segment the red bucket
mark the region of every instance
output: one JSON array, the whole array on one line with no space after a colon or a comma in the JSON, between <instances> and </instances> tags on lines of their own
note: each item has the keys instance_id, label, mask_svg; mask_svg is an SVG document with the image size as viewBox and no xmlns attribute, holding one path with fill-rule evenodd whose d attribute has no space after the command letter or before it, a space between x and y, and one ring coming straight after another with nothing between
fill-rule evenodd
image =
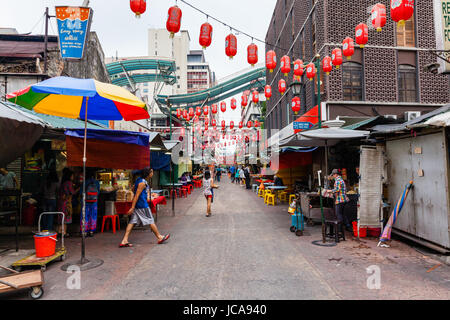
<instances>
[{"instance_id":1,"label":"red bucket","mask_svg":"<svg viewBox=\"0 0 450 320\"><path fill-rule=\"evenodd\" d=\"M353 228L354 236L357 237L358 237L358 225L357 221L353 221L352 224L353 224ZM359 237L362 238L367 236L367 228L360 228L359 231Z\"/></svg>"},{"instance_id":2,"label":"red bucket","mask_svg":"<svg viewBox=\"0 0 450 320\"><path fill-rule=\"evenodd\" d=\"M42 233L35 235L34 236L36 255L37 258L48 257L54 255L56 250L57 233L42 232Z\"/></svg>"}]
</instances>

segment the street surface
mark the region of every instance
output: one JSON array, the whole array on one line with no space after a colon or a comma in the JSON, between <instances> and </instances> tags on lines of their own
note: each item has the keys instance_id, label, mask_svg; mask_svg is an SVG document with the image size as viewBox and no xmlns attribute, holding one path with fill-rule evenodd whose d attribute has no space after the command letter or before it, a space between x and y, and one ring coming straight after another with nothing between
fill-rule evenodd
<instances>
[{"instance_id":1,"label":"street surface","mask_svg":"<svg viewBox=\"0 0 450 320\"><path fill-rule=\"evenodd\" d=\"M162 233L171 232L171 238L166 244L158 245L154 236L148 229L133 230L130 239L134 248L117 248L124 232L123 228L115 234L110 231L87 239L87 257L96 257L104 260L104 265L81 273L81 289L69 290L65 284L70 275L60 269L61 262L50 265L45 273L45 299L251 299L450 299L450 268L399 241L393 241L392 248L376 248L377 240L369 237L358 242L347 232L347 240L334 247L321 247L313 245L312 241L321 239L321 227L317 225L306 229L304 236L298 237L289 231L291 217L287 212L287 205L267 206L252 191L230 183L226 176L220 183L220 189L216 190L211 217L205 217L206 203L201 191L197 188L188 198L176 199L176 215L172 217L171 200L160 212L157 225ZM374 265L381 269L381 289L367 289L367 268ZM80 237L66 239L69 252L66 262L78 259L80 254ZM8 298L20 299L25 296L15 293Z\"/></svg>"}]
</instances>

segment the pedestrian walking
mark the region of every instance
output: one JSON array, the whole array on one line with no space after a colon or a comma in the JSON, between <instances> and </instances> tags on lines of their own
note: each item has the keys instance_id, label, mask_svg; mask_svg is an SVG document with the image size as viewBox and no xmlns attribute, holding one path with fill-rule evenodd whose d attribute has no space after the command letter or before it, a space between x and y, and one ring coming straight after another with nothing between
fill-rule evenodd
<instances>
[{"instance_id":1,"label":"pedestrian walking","mask_svg":"<svg viewBox=\"0 0 450 320\"><path fill-rule=\"evenodd\" d=\"M99 182L95 179L95 175L93 171L88 171L86 175L86 192L85 215L85 226L84 231L88 236L93 237L95 231L97 226L98 198L100 191L100 186ZM83 218L81 213L80 220L80 229L83 233Z\"/></svg>"},{"instance_id":2,"label":"pedestrian walking","mask_svg":"<svg viewBox=\"0 0 450 320\"><path fill-rule=\"evenodd\" d=\"M145 168L139 173L134 186L134 196L132 202L132 206L127 214L131 216L129 223L127 226L125 234L122 241L119 245L119 247L131 247L133 246L128 240L130 234L135 224L146 226L149 225L151 230L158 239L158 244L161 244L170 238L170 234L162 235L160 234L154 221L148 201L149 197L148 192L148 181L153 175L153 170L149 168Z\"/></svg>"},{"instance_id":3,"label":"pedestrian walking","mask_svg":"<svg viewBox=\"0 0 450 320\"><path fill-rule=\"evenodd\" d=\"M217 174L216 172L217 181L220 182L221 177L222 173L222 169L220 167L218 168L217 169Z\"/></svg>"},{"instance_id":4,"label":"pedestrian walking","mask_svg":"<svg viewBox=\"0 0 450 320\"><path fill-rule=\"evenodd\" d=\"M236 169L234 165L232 165L229 170L230 174L231 182L234 183L235 181L235 173Z\"/></svg>"},{"instance_id":5,"label":"pedestrian walking","mask_svg":"<svg viewBox=\"0 0 450 320\"><path fill-rule=\"evenodd\" d=\"M240 167L239 172L240 179L241 185L242 186L244 186L245 182L245 175L243 167Z\"/></svg>"},{"instance_id":6,"label":"pedestrian walking","mask_svg":"<svg viewBox=\"0 0 450 320\"><path fill-rule=\"evenodd\" d=\"M63 168L63 175L61 180L61 184L59 189L58 206L58 211L63 212L65 216L64 221L60 220L60 226L59 230L65 237L69 237L69 234L67 232L67 225L72 223L72 215L73 211L72 206L72 199L73 195L77 194L80 188L74 188L74 182L73 184L74 177L74 173L68 168Z\"/></svg>"},{"instance_id":7,"label":"pedestrian walking","mask_svg":"<svg viewBox=\"0 0 450 320\"><path fill-rule=\"evenodd\" d=\"M211 215L211 206L213 195L213 190L214 188L218 188L218 186L214 184L213 180L211 177L210 171L206 171L204 175L203 183L204 191L203 190L207 203L207 208L206 217L210 217Z\"/></svg>"},{"instance_id":8,"label":"pedestrian walking","mask_svg":"<svg viewBox=\"0 0 450 320\"><path fill-rule=\"evenodd\" d=\"M251 189L250 182L251 182L250 175L250 168L248 165L244 170L245 179L246 189Z\"/></svg>"},{"instance_id":9,"label":"pedestrian walking","mask_svg":"<svg viewBox=\"0 0 450 320\"><path fill-rule=\"evenodd\" d=\"M240 175L239 168L236 168L235 177L235 183L239 184L240 182Z\"/></svg>"}]
</instances>

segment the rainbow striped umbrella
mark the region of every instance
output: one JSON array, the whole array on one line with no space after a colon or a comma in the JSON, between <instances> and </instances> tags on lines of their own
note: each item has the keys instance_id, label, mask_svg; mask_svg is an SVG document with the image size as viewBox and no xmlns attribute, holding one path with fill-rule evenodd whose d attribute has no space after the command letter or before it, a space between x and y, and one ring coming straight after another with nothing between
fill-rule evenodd
<instances>
[{"instance_id":1,"label":"rainbow striped umbrella","mask_svg":"<svg viewBox=\"0 0 450 320\"><path fill-rule=\"evenodd\" d=\"M86 165L86 154L87 120L134 120L147 119L150 117L146 109L146 104L124 88L114 85L100 82L93 79L80 79L68 77L54 77L8 95L7 99L12 102L34 111L40 113L69 118L79 118L85 121L84 147L83 158L83 181L85 181ZM83 182L83 196L82 221L83 225L82 236L82 246L81 259L79 264L84 265L90 263L85 258L85 212L86 186Z\"/></svg>"},{"instance_id":2,"label":"rainbow striped umbrella","mask_svg":"<svg viewBox=\"0 0 450 320\"><path fill-rule=\"evenodd\" d=\"M389 241L391 238L391 234L392 228L396 221L398 216L401 211L408 194L413 185L413 181L410 181L406 186L391 215L384 229L379 241L378 246L383 242Z\"/></svg>"}]
</instances>

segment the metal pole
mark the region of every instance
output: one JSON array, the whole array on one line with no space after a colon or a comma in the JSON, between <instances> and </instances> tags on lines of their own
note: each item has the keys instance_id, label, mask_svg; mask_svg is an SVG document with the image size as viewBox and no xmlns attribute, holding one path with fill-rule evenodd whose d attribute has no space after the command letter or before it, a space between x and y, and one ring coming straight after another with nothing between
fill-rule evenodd
<instances>
[{"instance_id":1,"label":"metal pole","mask_svg":"<svg viewBox=\"0 0 450 320\"><path fill-rule=\"evenodd\" d=\"M320 80L321 76L320 69L320 56L318 53L316 56L316 63L318 79L317 84L318 82L318 94L317 98L318 108L318 118L319 130L322 126L321 111L321 87Z\"/></svg>"},{"instance_id":2,"label":"metal pole","mask_svg":"<svg viewBox=\"0 0 450 320\"><path fill-rule=\"evenodd\" d=\"M44 74L46 74L47 73L48 63L47 51L48 47L48 21L50 17L49 16L49 9L47 6L45 13L45 27L44 46Z\"/></svg>"},{"instance_id":3,"label":"metal pole","mask_svg":"<svg viewBox=\"0 0 450 320\"><path fill-rule=\"evenodd\" d=\"M86 97L85 116L85 124L84 139L83 162L83 184L82 207L82 245L81 264L85 264L85 224L86 202L86 165L87 159L86 155L87 139L87 117L88 103L89 97Z\"/></svg>"},{"instance_id":4,"label":"metal pole","mask_svg":"<svg viewBox=\"0 0 450 320\"><path fill-rule=\"evenodd\" d=\"M172 214L175 215L175 199L173 194L174 186L174 168L172 158L173 160L173 154L174 150L172 147L171 171L172 187L172 195L171 193L172 201ZM168 104L170 119L169 117L170 124L169 122L170 132L170 140L172 140L172 108L169 102L167 102L167 106Z\"/></svg>"}]
</instances>

